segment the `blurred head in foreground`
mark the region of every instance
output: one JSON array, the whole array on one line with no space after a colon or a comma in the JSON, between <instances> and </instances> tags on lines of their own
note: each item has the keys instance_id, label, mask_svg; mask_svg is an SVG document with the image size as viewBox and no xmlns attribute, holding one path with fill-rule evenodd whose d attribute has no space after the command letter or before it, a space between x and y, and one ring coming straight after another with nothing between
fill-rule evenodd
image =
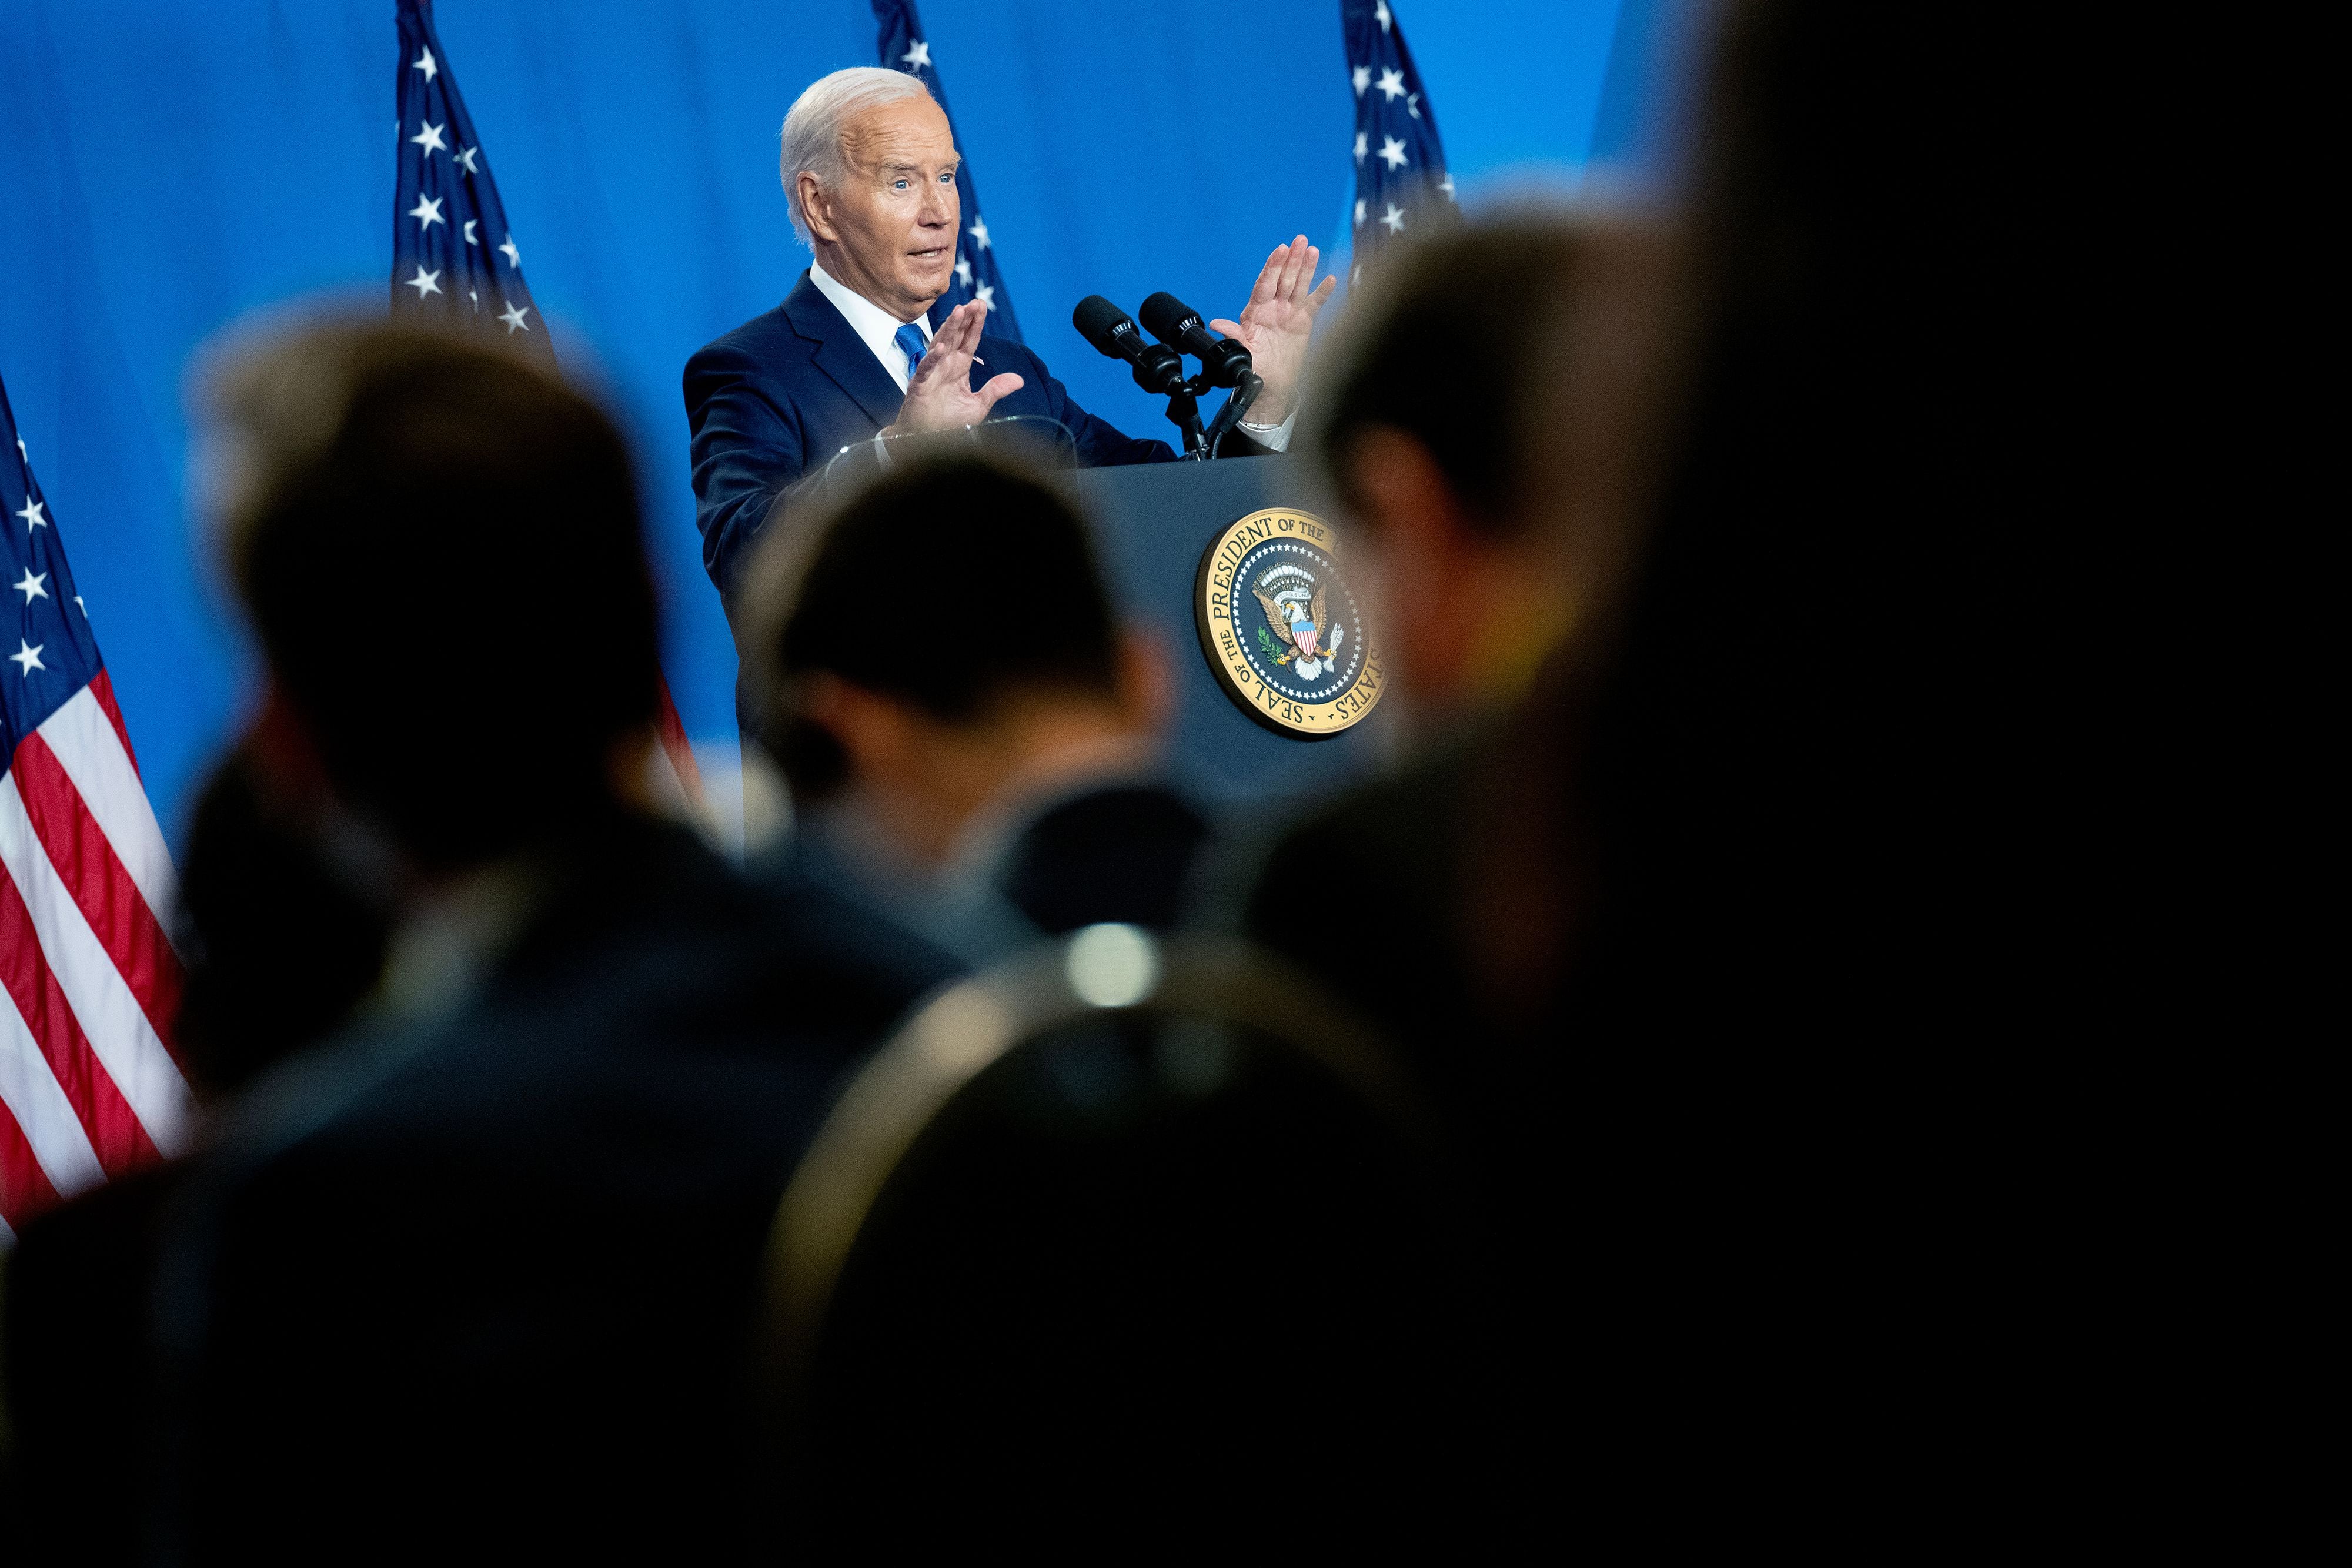
<instances>
[{"instance_id":1,"label":"blurred head in foreground","mask_svg":"<svg viewBox=\"0 0 2352 1568\"><path fill-rule=\"evenodd\" d=\"M1155 645L1121 629L1084 524L1071 504L1031 472L989 457L953 454L899 461L891 471L808 528L776 532L749 573L743 658L761 694L764 736L803 810L846 810L917 870L942 866L974 827L1016 800L1045 797L1085 779L1133 768L1153 752L1167 705L1167 674Z\"/></svg>"},{"instance_id":2,"label":"blurred head in foreground","mask_svg":"<svg viewBox=\"0 0 2352 1568\"><path fill-rule=\"evenodd\" d=\"M1395 254L1359 294L1325 349L1306 444L1365 534L1379 592L1383 638L1400 694L1423 718L1472 712L1510 699L1607 589L1622 552L1626 437L1643 402L1638 391L1651 372L1639 291L1650 243L1636 231L1545 213L1469 223Z\"/></svg>"},{"instance_id":3,"label":"blurred head in foreground","mask_svg":"<svg viewBox=\"0 0 2352 1568\"><path fill-rule=\"evenodd\" d=\"M225 561L268 663L271 695L254 744L278 788L330 801L349 839L388 851L394 873L442 876L555 839L627 796L640 768L658 683L656 610L641 542L635 482L621 438L600 410L547 373L472 342L410 327L342 321L298 329L236 353L208 378L204 407L218 444L219 517Z\"/></svg>"}]
</instances>

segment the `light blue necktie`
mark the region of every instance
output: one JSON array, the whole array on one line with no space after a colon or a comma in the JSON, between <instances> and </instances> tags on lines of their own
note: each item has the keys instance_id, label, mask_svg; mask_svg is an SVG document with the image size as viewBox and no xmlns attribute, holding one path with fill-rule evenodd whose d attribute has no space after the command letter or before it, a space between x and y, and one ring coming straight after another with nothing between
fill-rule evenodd
<instances>
[{"instance_id":1,"label":"light blue necktie","mask_svg":"<svg viewBox=\"0 0 2352 1568\"><path fill-rule=\"evenodd\" d=\"M894 335L894 341L907 355L907 372L910 382L926 350L926 340L919 324L910 323L899 327Z\"/></svg>"}]
</instances>

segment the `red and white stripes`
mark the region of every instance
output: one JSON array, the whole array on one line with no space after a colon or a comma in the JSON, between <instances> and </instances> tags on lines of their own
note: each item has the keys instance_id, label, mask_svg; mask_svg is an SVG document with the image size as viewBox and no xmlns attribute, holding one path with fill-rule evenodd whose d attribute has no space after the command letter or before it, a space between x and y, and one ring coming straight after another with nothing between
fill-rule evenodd
<instances>
[{"instance_id":1,"label":"red and white stripes","mask_svg":"<svg viewBox=\"0 0 2352 1568\"><path fill-rule=\"evenodd\" d=\"M173 866L139 776L108 678L102 672L22 742L0 782L0 1237L66 1196L179 1150L188 1131L190 1097L171 1042L183 975L164 925L176 895Z\"/></svg>"}]
</instances>

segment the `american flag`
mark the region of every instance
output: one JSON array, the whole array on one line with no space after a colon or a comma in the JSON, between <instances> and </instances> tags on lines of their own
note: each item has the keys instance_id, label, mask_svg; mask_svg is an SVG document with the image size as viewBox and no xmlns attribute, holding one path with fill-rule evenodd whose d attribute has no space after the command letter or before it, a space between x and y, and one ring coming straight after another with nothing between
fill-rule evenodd
<instances>
[{"instance_id":1,"label":"american flag","mask_svg":"<svg viewBox=\"0 0 2352 1568\"><path fill-rule=\"evenodd\" d=\"M183 974L164 925L177 896L173 868L138 771L132 748L58 529L0 385L0 510L7 514L0 562L12 579L15 648L0 674L0 1240L61 1198L178 1151L188 1134L189 1093L171 1041Z\"/></svg>"},{"instance_id":2,"label":"american flag","mask_svg":"<svg viewBox=\"0 0 2352 1568\"><path fill-rule=\"evenodd\" d=\"M1400 25L1387 0L1340 0L1341 25L1357 110L1352 152L1357 172L1352 218L1353 258L1349 282L1354 285L1391 240L1418 229L1455 221L1454 193L1433 115Z\"/></svg>"},{"instance_id":3,"label":"american flag","mask_svg":"<svg viewBox=\"0 0 2352 1568\"><path fill-rule=\"evenodd\" d=\"M488 165L433 24L431 0L399 0L398 148L392 297L394 315L478 327L554 372L556 357L524 277L520 247L507 221ZM665 678L660 685L657 727L664 754L683 800L699 801L700 783L691 748Z\"/></svg>"},{"instance_id":4,"label":"american flag","mask_svg":"<svg viewBox=\"0 0 2352 1568\"><path fill-rule=\"evenodd\" d=\"M395 315L479 324L507 339L552 371L556 361L521 271L521 253L504 214L483 152L433 26L430 0L400 0L399 156L395 199L393 293Z\"/></svg>"},{"instance_id":5,"label":"american flag","mask_svg":"<svg viewBox=\"0 0 2352 1568\"><path fill-rule=\"evenodd\" d=\"M954 280L929 313L935 329L953 308L976 298L989 309L988 332L1019 341L1022 336L995 256L967 156L959 165L956 183L962 223ZM912 0L871 0L879 32L877 49L882 66L916 76L925 83L953 127L953 118Z\"/></svg>"}]
</instances>

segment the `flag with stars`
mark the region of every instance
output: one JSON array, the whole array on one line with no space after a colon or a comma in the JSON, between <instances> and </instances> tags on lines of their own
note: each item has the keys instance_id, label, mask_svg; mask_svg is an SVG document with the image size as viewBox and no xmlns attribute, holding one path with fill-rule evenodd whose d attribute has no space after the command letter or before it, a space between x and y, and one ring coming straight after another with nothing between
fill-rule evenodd
<instances>
[{"instance_id":1,"label":"flag with stars","mask_svg":"<svg viewBox=\"0 0 2352 1568\"><path fill-rule=\"evenodd\" d=\"M6 541L0 556L12 587L0 674L0 1244L29 1218L70 1195L178 1151L188 1134L190 1097L171 1041L183 974L164 925L176 900L175 873L137 768L129 737L58 529L0 385L0 507Z\"/></svg>"},{"instance_id":2,"label":"flag with stars","mask_svg":"<svg viewBox=\"0 0 2352 1568\"><path fill-rule=\"evenodd\" d=\"M929 314L935 329L955 307L977 298L989 310L988 332L1019 341L1021 335L983 219L968 155L960 162L956 180L962 225L953 281ZM912 0L871 0L877 25L879 61L885 67L916 76L924 82L955 130L951 113ZM959 152L964 151L961 136L955 136Z\"/></svg>"},{"instance_id":3,"label":"flag with stars","mask_svg":"<svg viewBox=\"0 0 2352 1568\"><path fill-rule=\"evenodd\" d=\"M1434 116L1396 16L1387 0L1340 0L1341 23L1356 109L1353 153L1357 187L1352 213L1352 285L1391 241L1423 228L1454 222L1458 215Z\"/></svg>"},{"instance_id":4,"label":"flag with stars","mask_svg":"<svg viewBox=\"0 0 2352 1568\"><path fill-rule=\"evenodd\" d=\"M506 219L490 172L433 26L431 0L399 0L397 18L400 43L398 151L392 296L395 316L480 324L553 369L554 358L522 273L520 250Z\"/></svg>"},{"instance_id":5,"label":"flag with stars","mask_svg":"<svg viewBox=\"0 0 2352 1568\"><path fill-rule=\"evenodd\" d=\"M433 25L431 0L399 0L398 174L395 189L393 300L394 316L477 325L552 372L557 369L554 353L522 274L520 249L509 225L483 152ZM690 804L701 801L698 768L665 677L658 689L657 731L668 768L662 786L676 785L675 799Z\"/></svg>"}]
</instances>

